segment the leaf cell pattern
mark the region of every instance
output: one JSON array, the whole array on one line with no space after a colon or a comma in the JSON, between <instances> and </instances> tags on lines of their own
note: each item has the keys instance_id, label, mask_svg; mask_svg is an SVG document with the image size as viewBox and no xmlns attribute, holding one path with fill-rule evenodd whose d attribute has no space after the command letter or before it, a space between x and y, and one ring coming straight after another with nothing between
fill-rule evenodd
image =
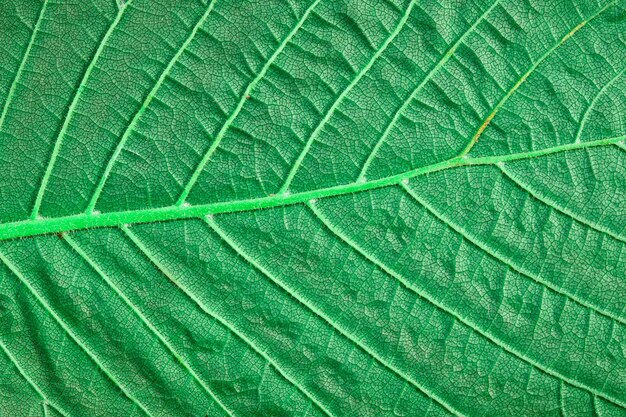
<instances>
[{"instance_id":1,"label":"leaf cell pattern","mask_svg":"<svg viewBox=\"0 0 626 417\"><path fill-rule=\"evenodd\" d=\"M626 5L623 1L287 0L125 0L8 0L0 4L0 312L0 416L430 416L457 415L626 416Z\"/></svg>"}]
</instances>

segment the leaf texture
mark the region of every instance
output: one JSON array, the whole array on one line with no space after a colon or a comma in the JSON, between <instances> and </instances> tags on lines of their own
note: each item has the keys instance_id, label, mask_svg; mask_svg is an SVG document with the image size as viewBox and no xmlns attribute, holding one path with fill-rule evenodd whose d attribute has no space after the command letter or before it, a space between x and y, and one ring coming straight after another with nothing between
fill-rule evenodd
<instances>
[{"instance_id":1,"label":"leaf texture","mask_svg":"<svg viewBox=\"0 0 626 417\"><path fill-rule=\"evenodd\" d=\"M0 9L0 416L626 416L626 3L620 0L474 1L378 0L126 0L5 0Z\"/></svg>"}]
</instances>

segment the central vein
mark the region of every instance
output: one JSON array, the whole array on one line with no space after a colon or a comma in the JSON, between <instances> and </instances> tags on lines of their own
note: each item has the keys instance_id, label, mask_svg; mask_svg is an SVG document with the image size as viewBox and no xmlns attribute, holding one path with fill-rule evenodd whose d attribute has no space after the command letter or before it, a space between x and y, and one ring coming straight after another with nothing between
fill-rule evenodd
<instances>
[{"instance_id":1,"label":"central vein","mask_svg":"<svg viewBox=\"0 0 626 417\"><path fill-rule=\"evenodd\" d=\"M276 207L301 203L315 199L365 191L398 184L406 180L429 173L457 167L477 165L490 165L518 160L535 158L550 154L579 149L615 144L626 140L626 135L579 143L574 143L533 151L506 155L474 158L464 157L457 157L402 173L366 182L357 182L286 195L278 195L258 198L189 206L174 206L99 214L89 213L53 218L41 218L0 224L0 240L100 227L120 226L125 224L150 222L203 217L212 214L229 213Z\"/></svg>"}]
</instances>

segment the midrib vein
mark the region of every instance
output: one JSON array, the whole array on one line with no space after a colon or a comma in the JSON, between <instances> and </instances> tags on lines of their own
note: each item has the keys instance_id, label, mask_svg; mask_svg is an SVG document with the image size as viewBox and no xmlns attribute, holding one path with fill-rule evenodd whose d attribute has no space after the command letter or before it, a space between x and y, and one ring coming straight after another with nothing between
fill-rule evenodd
<instances>
[{"instance_id":1,"label":"midrib vein","mask_svg":"<svg viewBox=\"0 0 626 417\"><path fill-rule=\"evenodd\" d=\"M310 200L366 191L397 184L405 180L438 171L459 167L479 165L490 165L540 157L561 152L617 144L626 139L626 135L579 143L572 143L539 150L498 156L476 157L457 157L390 176L365 182L356 182L286 195L281 195L189 206L174 205L166 207L105 213L101 214L89 213L52 218L40 218L0 224L0 240L100 227L120 226L126 224L142 223L202 217L206 215L247 211L302 203Z\"/></svg>"}]
</instances>

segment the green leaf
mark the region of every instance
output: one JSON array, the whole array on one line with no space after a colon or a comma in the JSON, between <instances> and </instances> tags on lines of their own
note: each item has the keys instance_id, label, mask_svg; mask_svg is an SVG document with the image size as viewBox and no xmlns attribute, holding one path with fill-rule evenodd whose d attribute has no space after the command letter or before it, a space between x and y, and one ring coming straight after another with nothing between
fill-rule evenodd
<instances>
[{"instance_id":1,"label":"green leaf","mask_svg":"<svg viewBox=\"0 0 626 417\"><path fill-rule=\"evenodd\" d=\"M625 416L626 410L626 6L623 1L289 0L84 0L5 0L0 7L0 416L382 416L386 415Z\"/></svg>"}]
</instances>

